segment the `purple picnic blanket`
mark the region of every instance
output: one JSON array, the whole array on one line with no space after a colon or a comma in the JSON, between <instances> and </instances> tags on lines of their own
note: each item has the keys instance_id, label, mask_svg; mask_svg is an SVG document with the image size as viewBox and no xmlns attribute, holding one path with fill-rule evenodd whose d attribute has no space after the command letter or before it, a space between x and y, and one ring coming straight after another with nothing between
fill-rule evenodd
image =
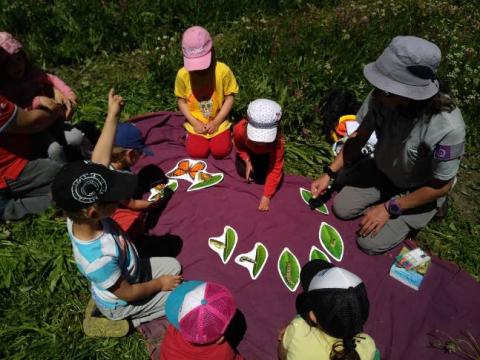
<instances>
[{"instance_id":1,"label":"purple picnic blanket","mask_svg":"<svg viewBox=\"0 0 480 360\"><path fill-rule=\"evenodd\" d=\"M271 201L270 212L261 212L256 209L264 186L246 183L236 173L234 162L235 156L234 150L228 158L220 160L206 158L207 172L224 172L224 181L212 187L192 192L185 191L191 183L179 179L179 188L166 205L151 233L158 235L168 234L181 239L182 249L177 258L183 266L185 279L212 281L225 285L231 290L246 321L246 332L237 349L248 359L276 359L277 337L279 330L295 316L295 299L301 287L294 294L282 283L277 268L278 258L284 247L288 247L296 256L302 265L307 262L312 245L322 249L318 237L320 222L325 221L339 231L345 243L345 253L339 265L359 275L366 285L370 301L370 315L364 330L374 338L383 359L448 359L453 357L430 347L431 333L437 329L455 337L460 336L460 330L470 331L474 336L480 336L480 286L472 277L455 265L435 257L419 291L414 291L389 276L389 270L400 247L380 256L367 256L356 247L355 236L359 221L341 221L332 214L326 215L311 210L299 196L299 187L309 189L311 180L305 177L286 175L280 189ZM138 170L150 164L155 164L166 172L173 168L179 160L188 158L183 142L185 132L182 126L184 118L180 113L161 112L143 116L135 120L155 156L142 158L134 170ZM256 242L261 242L268 248L269 256L263 271L256 280L252 280L247 270L233 261L237 255L252 250ZM208 247L208 238L222 235L225 225L233 227L238 232L238 244L228 263L224 265L218 254ZM147 338L156 336L156 321L143 326L142 331ZM158 359L158 350L154 347L151 358ZM161 328L165 323L159 322Z\"/></svg>"}]
</instances>

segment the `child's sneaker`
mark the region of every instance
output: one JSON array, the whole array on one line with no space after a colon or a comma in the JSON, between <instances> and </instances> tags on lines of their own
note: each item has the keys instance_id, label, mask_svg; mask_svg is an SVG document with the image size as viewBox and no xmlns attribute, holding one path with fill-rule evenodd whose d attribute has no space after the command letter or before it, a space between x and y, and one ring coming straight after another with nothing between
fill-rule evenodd
<instances>
[{"instance_id":1,"label":"child's sneaker","mask_svg":"<svg viewBox=\"0 0 480 360\"><path fill-rule=\"evenodd\" d=\"M122 337L127 335L130 329L129 321L125 320L111 320L106 318L101 315L96 307L95 302L91 299L90 299L85 312L85 318L83 322L83 328L85 335L92 337Z\"/></svg>"}]
</instances>

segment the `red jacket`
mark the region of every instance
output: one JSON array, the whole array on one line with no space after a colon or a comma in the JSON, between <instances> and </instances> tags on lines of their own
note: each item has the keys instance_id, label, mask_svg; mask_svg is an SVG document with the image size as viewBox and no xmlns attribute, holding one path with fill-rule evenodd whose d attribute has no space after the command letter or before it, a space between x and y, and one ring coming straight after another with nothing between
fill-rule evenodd
<instances>
[{"instance_id":1,"label":"red jacket","mask_svg":"<svg viewBox=\"0 0 480 360\"><path fill-rule=\"evenodd\" d=\"M268 153L270 156L269 166L265 183L263 195L269 198L271 198L276 191L283 175L284 157L284 151L285 139L279 132L274 142L259 146L254 143L246 141L247 139L247 130L246 132L247 123L247 119L243 119L235 125L233 130L234 140L238 155L245 161L249 159L251 154L259 154L257 155Z\"/></svg>"},{"instance_id":2,"label":"red jacket","mask_svg":"<svg viewBox=\"0 0 480 360\"><path fill-rule=\"evenodd\" d=\"M171 324L167 329L160 351L160 360L241 360L245 360L243 356L235 352L228 343L225 341L219 344L196 345L185 341L179 331Z\"/></svg>"},{"instance_id":3,"label":"red jacket","mask_svg":"<svg viewBox=\"0 0 480 360\"><path fill-rule=\"evenodd\" d=\"M10 124L16 120L17 106L0 95L0 189L7 188L7 180L16 180L27 164L32 152L31 143L31 135L27 134L19 134L5 133L4 131Z\"/></svg>"}]
</instances>

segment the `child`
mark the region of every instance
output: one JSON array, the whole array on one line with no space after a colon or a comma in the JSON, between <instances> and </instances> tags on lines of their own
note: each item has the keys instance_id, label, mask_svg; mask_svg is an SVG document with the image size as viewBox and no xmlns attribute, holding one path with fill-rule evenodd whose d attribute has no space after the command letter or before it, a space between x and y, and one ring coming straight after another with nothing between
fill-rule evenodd
<instances>
[{"instance_id":1,"label":"child","mask_svg":"<svg viewBox=\"0 0 480 360\"><path fill-rule=\"evenodd\" d=\"M118 124L118 116L115 117L107 116L103 129L92 154L92 161L108 167L112 170L127 171L137 162L142 154L154 155L145 145L140 131L133 123L126 123ZM119 225L130 237L132 241L136 241L138 237L144 233L143 211L156 206L161 199L156 202L150 202L146 200L131 198L121 202L121 206L115 211L112 217ZM109 94L109 98L115 95L113 88Z\"/></svg>"},{"instance_id":2,"label":"child","mask_svg":"<svg viewBox=\"0 0 480 360\"><path fill-rule=\"evenodd\" d=\"M62 118L69 120L77 103L77 96L62 80L55 76L47 73L30 63L23 49L23 45L9 33L0 32L0 51L6 54L6 59L0 72L0 93L20 107L28 110L42 108L51 109L55 103L62 105ZM66 163L67 159L64 147L68 145L79 149L83 156L89 156L92 148L91 144L81 130L59 120L54 124L44 136L40 138L40 147L45 147L50 158L61 163Z\"/></svg>"},{"instance_id":3,"label":"child","mask_svg":"<svg viewBox=\"0 0 480 360\"><path fill-rule=\"evenodd\" d=\"M299 314L286 328L281 331L279 338L278 354L280 359L300 359L304 360L317 359L346 359L367 360L380 359L373 340L370 336L362 332L369 313L369 302L365 287L361 279L352 273L322 260L313 260L304 265L301 271L301 284L304 290L297 298L297 310Z\"/></svg>"},{"instance_id":4,"label":"child","mask_svg":"<svg viewBox=\"0 0 480 360\"><path fill-rule=\"evenodd\" d=\"M238 93L238 86L235 78L229 67L223 63L216 61L211 35L205 29L199 26L192 26L184 32L182 40L182 48L184 59L184 67L178 71L175 83L175 94L178 99L178 107L187 120L184 125L187 131L186 148L188 155L195 158L206 158L210 151L215 158L224 158L230 153L232 146L231 142L230 121L226 119L234 104L234 95Z\"/></svg>"},{"instance_id":5,"label":"child","mask_svg":"<svg viewBox=\"0 0 480 360\"><path fill-rule=\"evenodd\" d=\"M238 173L249 182L253 180L257 183L265 183L264 190L258 208L261 212L269 210L270 199L277 190L281 181L283 175L284 153L284 147L285 141L283 135L277 132L278 123L282 115L280 105L274 101L266 99L257 99L250 103L247 110L248 119L243 119L234 126L234 141L237 151L236 165Z\"/></svg>"},{"instance_id":6,"label":"child","mask_svg":"<svg viewBox=\"0 0 480 360\"><path fill-rule=\"evenodd\" d=\"M130 319L134 327L164 315L164 304L169 294L181 281L181 266L175 258L158 257L139 259L135 248L126 235L110 217L117 207L119 202L130 198L135 190L137 177L129 173L110 170L102 165L80 161L65 165L57 175L52 185L52 197L57 206L64 211L68 218L67 222L68 234L72 243L75 260L80 271L91 283L92 296L98 309L103 315L112 320ZM109 105L109 114L119 111L118 102Z\"/></svg>"},{"instance_id":7,"label":"child","mask_svg":"<svg viewBox=\"0 0 480 360\"><path fill-rule=\"evenodd\" d=\"M209 282L195 281L188 281L177 287L171 294L165 306L167 318L171 324L168 328L161 347L160 360L186 360L193 359L230 360L243 360L243 356L236 352L225 339L224 334L236 311L235 301L230 291L221 285Z\"/></svg>"}]
</instances>

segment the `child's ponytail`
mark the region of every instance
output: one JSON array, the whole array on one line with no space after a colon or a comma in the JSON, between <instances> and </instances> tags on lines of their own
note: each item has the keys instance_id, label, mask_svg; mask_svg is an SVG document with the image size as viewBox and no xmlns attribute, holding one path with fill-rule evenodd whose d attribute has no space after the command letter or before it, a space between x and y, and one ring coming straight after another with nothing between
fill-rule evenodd
<instances>
[{"instance_id":1,"label":"child's ponytail","mask_svg":"<svg viewBox=\"0 0 480 360\"><path fill-rule=\"evenodd\" d=\"M341 340L343 341L338 341L333 344L331 353L330 354L330 360L360 360L359 356L355 349L355 342L354 338L345 338Z\"/></svg>"}]
</instances>

